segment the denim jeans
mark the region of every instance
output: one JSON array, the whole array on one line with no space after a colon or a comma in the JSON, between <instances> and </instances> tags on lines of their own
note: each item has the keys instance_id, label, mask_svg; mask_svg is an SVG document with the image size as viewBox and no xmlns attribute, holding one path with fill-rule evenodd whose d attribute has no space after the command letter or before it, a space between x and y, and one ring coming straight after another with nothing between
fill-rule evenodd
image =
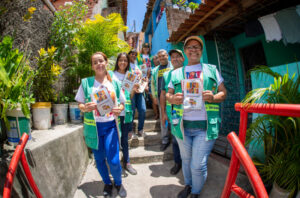
<instances>
[{"instance_id":1,"label":"denim jeans","mask_svg":"<svg viewBox=\"0 0 300 198\"><path fill-rule=\"evenodd\" d=\"M119 158L119 146L118 133L115 121L111 121L109 122L105 122L103 123L97 122L98 136L98 150L92 149L95 159L97 168L105 184L112 184L111 180L110 179L108 169L106 164L106 160L108 162L110 169L110 171L114 179L115 184L120 186L122 182L121 177L122 170Z\"/></svg>"},{"instance_id":2,"label":"denim jeans","mask_svg":"<svg viewBox=\"0 0 300 198\"><path fill-rule=\"evenodd\" d=\"M138 111L138 131L139 131L143 130L144 126L144 124L146 113L146 107L144 95L143 93L136 93L131 100L133 112L133 119L134 121L135 114L135 110L137 107ZM129 131L132 131L132 124L131 126Z\"/></svg>"},{"instance_id":3,"label":"denim jeans","mask_svg":"<svg viewBox=\"0 0 300 198\"><path fill-rule=\"evenodd\" d=\"M129 130L131 123L124 123L124 116L120 116L121 130L121 142L123 157L123 161L124 163L128 163L130 162L129 157L128 140L128 136Z\"/></svg>"},{"instance_id":4,"label":"denim jeans","mask_svg":"<svg viewBox=\"0 0 300 198\"><path fill-rule=\"evenodd\" d=\"M173 154L174 162L178 164L182 164L182 160L181 159L179 146L175 136L172 135L172 144Z\"/></svg>"},{"instance_id":5,"label":"denim jeans","mask_svg":"<svg viewBox=\"0 0 300 198\"><path fill-rule=\"evenodd\" d=\"M206 131L198 129L184 129L184 140L176 138L178 142L182 159L182 168L184 177L185 185L188 185L192 187L191 194L200 194L207 177L207 161L215 142L215 140L210 140L206 141Z\"/></svg>"}]
</instances>

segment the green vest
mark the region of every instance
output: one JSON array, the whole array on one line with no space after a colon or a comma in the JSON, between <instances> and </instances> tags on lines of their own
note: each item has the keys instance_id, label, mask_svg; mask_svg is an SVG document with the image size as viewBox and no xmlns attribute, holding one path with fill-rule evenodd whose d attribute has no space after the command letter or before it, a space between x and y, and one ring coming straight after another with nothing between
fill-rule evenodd
<instances>
[{"instance_id":1,"label":"green vest","mask_svg":"<svg viewBox=\"0 0 300 198\"><path fill-rule=\"evenodd\" d=\"M94 117L93 112L85 112L84 115L84 136L86 144L89 148L93 149L98 150L98 136L96 123ZM88 77L90 78L86 78L82 79L82 87L84 91L85 99L85 103L91 102L91 96L94 83L95 79L95 77ZM117 98L119 103L120 88L119 90L116 82L114 80L112 83L115 89Z\"/></svg>"},{"instance_id":2,"label":"green vest","mask_svg":"<svg viewBox=\"0 0 300 198\"><path fill-rule=\"evenodd\" d=\"M205 107L207 114L207 121L206 140L210 140L215 139L218 137L219 129L219 125L221 121L221 119L219 115L219 104L217 103L213 103L205 102ZM215 95L217 92L217 86L216 67L213 65L206 64L202 64L203 78L203 90L211 90ZM184 134L183 121L182 117L183 115L183 106L182 104L180 105L173 105L174 109L176 113L179 118L179 124L175 126L174 125L174 130L172 130L173 135L181 139L183 139ZM185 67L178 69L181 71L176 72L172 72L172 76L171 80L175 90L174 94L178 93L182 93L181 81L186 78L185 77L184 72L186 66L183 66Z\"/></svg>"},{"instance_id":3,"label":"green vest","mask_svg":"<svg viewBox=\"0 0 300 198\"><path fill-rule=\"evenodd\" d=\"M151 90L152 94L155 98L158 98L158 90L157 86L158 80L158 74L160 66L160 65L156 67L152 70ZM168 71L173 69L173 67L171 63L169 61L166 70L167 68L167 72Z\"/></svg>"},{"instance_id":4,"label":"green vest","mask_svg":"<svg viewBox=\"0 0 300 198\"><path fill-rule=\"evenodd\" d=\"M133 114L131 101L130 97L130 93L126 90L125 91L125 106L124 104L125 117L124 122L127 123L131 123L133 119ZM122 82L118 80L114 81L114 79L113 82L115 82L116 85L118 90L121 90ZM109 74L110 74L112 78L116 78L118 77L114 77L114 73L113 72L109 72Z\"/></svg>"},{"instance_id":5,"label":"green vest","mask_svg":"<svg viewBox=\"0 0 300 198\"><path fill-rule=\"evenodd\" d=\"M140 65L144 64L143 61L143 54L139 53L137 56L137 61L138 65ZM149 58L151 62L151 69L154 65L153 60L153 57L149 55Z\"/></svg>"},{"instance_id":6,"label":"green vest","mask_svg":"<svg viewBox=\"0 0 300 198\"><path fill-rule=\"evenodd\" d=\"M165 72L163 76L163 79L165 83L165 87L163 88L167 91L165 92L168 93L168 85L171 79L171 75L173 70L172 70ZM172 121L171 116L172 118L172 106L166 99L166 111L168 118L170 122Z\"/></svg>"}]
</instances>

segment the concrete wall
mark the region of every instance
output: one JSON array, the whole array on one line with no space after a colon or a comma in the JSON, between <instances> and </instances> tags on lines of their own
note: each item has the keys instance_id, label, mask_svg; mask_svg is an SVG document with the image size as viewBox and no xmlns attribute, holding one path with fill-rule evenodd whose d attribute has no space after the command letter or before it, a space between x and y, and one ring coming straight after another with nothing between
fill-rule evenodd
<instances>
[{"instance_id":1,"label":"concrete wall","mask_svg":"<svg viewBox=\"0 0 300 198\"><path fill-rule=\"evenodd\" d=\"M83 134L83 125L73 125L70 124L66 125L59 125L48 130L32 131L32 139L26 144L25 151L32 175L43 197L52 198L73 198L74 194L86 168L88 163L88 150L84 141ZM34 197L27 182L21 169L18 169L15 179L13 188L14 196L12 197ZM7 166L9 163L9 157L6 162L0 161L1 168L0 175L4 175L7 171ZM4 181L0 178L0 189L3 189Z\"/></svg>"}]
</instances>

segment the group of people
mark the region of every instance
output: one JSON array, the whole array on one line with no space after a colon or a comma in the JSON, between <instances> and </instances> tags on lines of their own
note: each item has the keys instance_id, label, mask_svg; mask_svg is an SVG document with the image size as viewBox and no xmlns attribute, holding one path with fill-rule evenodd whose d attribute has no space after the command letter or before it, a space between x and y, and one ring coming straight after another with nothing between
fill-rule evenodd
<instances>
[{"instance_id":1,"label":"group of people","mask_svg":"<svg viewBox=\"0 0 300 198\"><path fill-rule=\"evenodd\" d=\"M104 183L103 196L111 196L113 187L117 189L119 196L126 197L127 193L122 183L122 168L119 156L119 150L121 144L123 156L123 168L132 174L138 174L130 163L128 148L128 138L134 138L133 123L135 109L138 109L138 136L144 136L144 125L146 109L146 98L150 99L156 118L160 117L161 127L161 151L164 151L172 141L175 165L170 170L171 174L177 174L182 167L185 185L183 190L179 192L178 198L185 198L189 196L197 198L206 180L207 174L207 160L218 134L220 121L219 110L219 105L226 97L226 90L222 77L214 65L200 63L203 47L203 41L198 36L191 36L186 39L184 45L184 52L187 58L187 65L183 65L185 57L181 50L175 49L168 51L161 49L155 56L151 57L149 44L144 43L140 55L134 49L127 53L120 53L117 58L114 71L107 71L108 60L105 54L101 52L94 53L91 58L91 63L95 76L83 79L79 88L75 99L79 102L79 108L84 114L84 135L87 146L92 149L98 170ZM202 99L203 101L201 109L185 110L182 105L184 100L182 80L192 78L200 81L203 85ZM115 95L115 104L110 113L102 117L97 111L97 105L91 98L91 94L101 86L105 86L110 95ZM143 76L139 67L142 63L148 66L148 74L144 77L150 84L142 94L139 90L139 84L135 84L131 91L124 90L121 85L127 71ZM114 180L114 186L110 178L106 161ZM188 75L192 72L200 75ZM178 122L173 122L175 117Z\"/></svg>"}]
</instances>

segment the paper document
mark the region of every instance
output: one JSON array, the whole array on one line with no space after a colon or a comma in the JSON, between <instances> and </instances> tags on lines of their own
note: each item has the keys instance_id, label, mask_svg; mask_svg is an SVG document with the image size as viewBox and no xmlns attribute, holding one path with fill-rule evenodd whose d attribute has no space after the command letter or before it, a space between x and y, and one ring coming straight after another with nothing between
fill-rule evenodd
<instances>
[{"instance_id":1,"label":"paper document","mask_svg":"<svg viewBox=\"0 0 300 198\"><path fill-rule=\"evenodd\" d=\"M125 75L125 77L122 83L122 89L126 90L130 92L131 92L132 88L133 88L134 84L139 83L139 79L140 80L138 75L134 73L132 73L128 71L127 71Z\"/></svg>"},{"instance_id":2,"label":"paper document","mask_svg":"<svg viewBox=\"0 0 300 198\"><path fill-rule=\"evenodd\" d=\"M203 86L200 80L201 79L185 79L182 81L184 98L183 104L184 106L184 110L201 110L202 104L203 103L202 96Z\"/></svg>"},{"instance_id":3,"label":"paper document","mask_svg":"<svg viewBox=\"0 0 300 198\"><path fill-rule=\"evenodd\" d=\"M112 97L109 93L106 87L102 85L101 85L97 91L91 94L92 101L96 103L97 104L97 108L101 116L105 116L106 114L111 112L112 108L114 107L114 103L115 97L114 94ZM113 91L112 93L114 93ZM113 96L114 98L112 98Z\"/></svg>"}]
</instances>

